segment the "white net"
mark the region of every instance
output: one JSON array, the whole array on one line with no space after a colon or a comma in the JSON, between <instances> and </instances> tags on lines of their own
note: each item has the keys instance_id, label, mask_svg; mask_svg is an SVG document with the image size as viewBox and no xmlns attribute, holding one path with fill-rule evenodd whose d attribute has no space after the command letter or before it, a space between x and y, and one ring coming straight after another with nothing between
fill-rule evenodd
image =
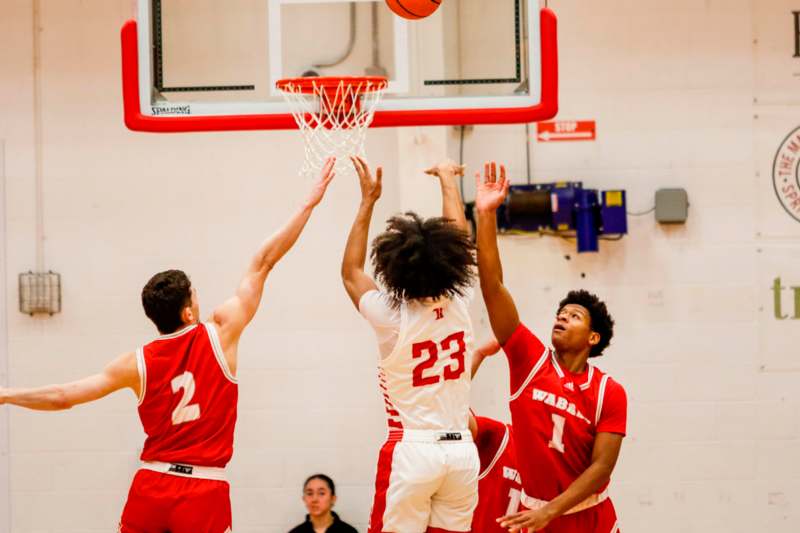
<instances>
[{"instance_id":1,"label":"white net","mask_svg":"<svg viewBox=\"0 0 800 533\"><path fill-rule=\"evenodd\" d=\"M319 173L326 159L331 156L337 157L336 170L338 174L349 174L355 172L348 157L352 155L365 156L364 144L367 129L372 122L376 107L387 85L386 79L374 78L353 80L321 78L313 79L306 78L298 81L288 80L278 85L290 107L304 140L305 158L300 174L313 177Z\"/></svg>"}]
</instances>

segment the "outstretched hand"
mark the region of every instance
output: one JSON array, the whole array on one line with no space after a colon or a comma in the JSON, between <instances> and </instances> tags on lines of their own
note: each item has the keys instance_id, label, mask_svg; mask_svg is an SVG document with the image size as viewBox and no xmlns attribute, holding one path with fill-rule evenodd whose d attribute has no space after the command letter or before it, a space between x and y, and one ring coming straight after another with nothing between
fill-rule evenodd
<instances>
[{"instance_id":1,"label":"outstretched hand","mask_svg":"<svg viewBox=\"0 0 800 533\"><path fill-rule=\"evenodd\" d=\"M307 200L307 205L312 208L318 205L323 198L328 186L334 177L335 175L334 166L336 161L336 157L329 157L326 161L321 171L320 177L314 184Z\"/></svg>"},{"instance_id":2,"label":"outstretched hand","mask_svg":"<svg viewBox=\"0 0 800 533\"><path fill-rule=\"evenodd\" d=\"M509 187L509 183L506 176L506 169L504 165L500 165L499 179L497 169L497 163L493 161L485 164L483 178L480 172L476 173L476 194L475 205L477 210L486 212L491 211L495 211L504 201L508 193Z\"/></svg>"},{"instance_id":3,"label":"outstretched hand","mask_svg":"<svg viewBox=\"0 0 800 533\"><path fill-rule=\"evenodd\" d=\"M367 163L362 157L356 156L351 156L351 160L357 172L359 180L362 197L362 202L374 203L380 198L382 190L382 167L377 167L375 178L373 178Z\"/></svg>"},{"instance_id":4,"label":"outstretched hand","mask_svg":"<svg viewBox=\"0 0 800 533\"><path fill-rule=\"evenodd\" d=\"M449 159L447 159L425 170L425 173L429 175L438 177L439 179L443 179L450 177L463 176L466 167L455 162Z\"/></svg>"}]
</instances>

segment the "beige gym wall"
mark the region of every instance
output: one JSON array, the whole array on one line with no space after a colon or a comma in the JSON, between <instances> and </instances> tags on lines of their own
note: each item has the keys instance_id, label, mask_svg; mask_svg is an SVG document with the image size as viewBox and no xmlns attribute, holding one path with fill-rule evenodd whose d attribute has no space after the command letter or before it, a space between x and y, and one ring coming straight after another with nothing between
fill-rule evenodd
<instances>
[{"instance_id":1,"label":"beige gym wall","mask_svg":"<svg viewBox=\"0 0 800 533\"><path fill-rule=\"evenodd\" d=\"M597 364L627 386L629 397L629 433L612 487L623 530L635 532L794 532L800 527L799 366L796 361L800 331L790 287L800 286L800 224L783 211L772 187L772 161L783 140L800 122L800 59L793 58L793 11L800 11L798 0L551 1L560 19L561 119L597 119L597 143L531 144L534 181L581 180L590 188L626 188L630 210L649 209L658 187L686 187L692 205L686 226L660 228L650 216L629 219L630 235L619 242L602 242L600 255L577 255L572 243L550 238L518 237L501 240L506 279L527 324L545 336L558 301L570 287L590 287L606 299L618 322L614 344ZM141 311L138 292L151 273L169 267L185 268L197 285L204 314L231 294L254 248L293 212L309 186L295 175L303 149L295 132L152 135L126 131L121 120L118 28L133 12L131 0L42 0L42 160L46 267L62 273L64 313L51 318L31 318L17 312L17 275L36 266L32 0L4 0L0 20L0 139L5 139L5 299L7 304L9 384L23 386L70 380L98 370L111 358L150 339L155 333ZM304 516L299 487L307 474L323 470L339 483L341 515L365 532L377 451L384 433L382 406L375 382L375 345L368 327L353 310L339 282L339 258L358 200L355 182L337 179L297 246L271 274L261 311L242 342L240 372L241 394L235 456L230 466L235 532L284 533ZM143 440L132 394L119 393L102 402L55 414L9 409L10 517L0 515L0 532L8 522L13 533L101 533L115 529ZM385 189L373 230L391 213L412 207L430 215L439 208L435 188L419 170L445 152L458 156L457 133L445 128L370 131L369 159L386 167ZM508 162L514 183L526 182L525 140L522 126L476 128L465 140L465 160L472 171L488 157ZM505 418L506 364L500 359L488 361L475 382L474 403L479 413ZM480 339L489 335L485 312L477 301L473 312ZM773 281L781 276L784 320L775 316Z\"/></svg>"}]
</instances>

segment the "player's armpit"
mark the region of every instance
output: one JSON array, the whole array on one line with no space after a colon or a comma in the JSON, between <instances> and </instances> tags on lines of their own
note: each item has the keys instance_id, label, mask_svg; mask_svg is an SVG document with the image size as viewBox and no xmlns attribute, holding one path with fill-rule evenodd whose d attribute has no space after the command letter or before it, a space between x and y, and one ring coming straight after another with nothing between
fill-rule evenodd
<instances>
[{"instance_id":1,"label":"player's armpit","mask_svg":"<svg viewBox=\"0 0 800 533\"><path fill-rule=\"evenodd\" d=\"M521 388L528 380L537 364L549 355L549 351L538 337L531 332L524 324L520 323L515 331L503 346L509 366L509 376L510 392L515 398L521 392Z\"/></svg>"}]
</instances>

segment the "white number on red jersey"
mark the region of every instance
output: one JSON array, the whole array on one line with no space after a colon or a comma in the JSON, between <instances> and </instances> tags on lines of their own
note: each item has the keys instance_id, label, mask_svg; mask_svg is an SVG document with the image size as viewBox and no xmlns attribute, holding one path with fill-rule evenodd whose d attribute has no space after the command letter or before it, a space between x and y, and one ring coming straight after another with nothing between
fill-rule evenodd
<instances>
[{"instance_id":1,"label":"white number on red jersey","mask_svg":"<svg viewBox=\"0 0 800 533\"><path fill-rule=\"evenodd\" d=\"M195 381L192 373L187 371L180 375L175 377L171 382L172 389L175 394L182 389L184 389L183 396L172 414L172 424L175 425L196 420L200 418L200 408L198 404L188 405L195 393Z\"/></svg>"},{"instance_id":2,"label":"white number on red jersey","mask_svg":"<svg viewBox=\"0 0 800 533\"><path fill-rule=\"evenodd\" d=\"M510 501L505 515L510 515L518 512L521 500L521 491L512 487L509 492Z\"/></svg>"},{"instance_id":3,"label":"white number on red jersey","mask_svg":"<svg viewBox=\"0 0 800 533\"><path fill-rule=\"evenodd\" d=\"M549 443L549 447L563 453L565 452L565 447L563 441L564 430L566 419L563 417L555 414L551 414L554 426L552 438Z\"/></svg>"}]
</instances>

